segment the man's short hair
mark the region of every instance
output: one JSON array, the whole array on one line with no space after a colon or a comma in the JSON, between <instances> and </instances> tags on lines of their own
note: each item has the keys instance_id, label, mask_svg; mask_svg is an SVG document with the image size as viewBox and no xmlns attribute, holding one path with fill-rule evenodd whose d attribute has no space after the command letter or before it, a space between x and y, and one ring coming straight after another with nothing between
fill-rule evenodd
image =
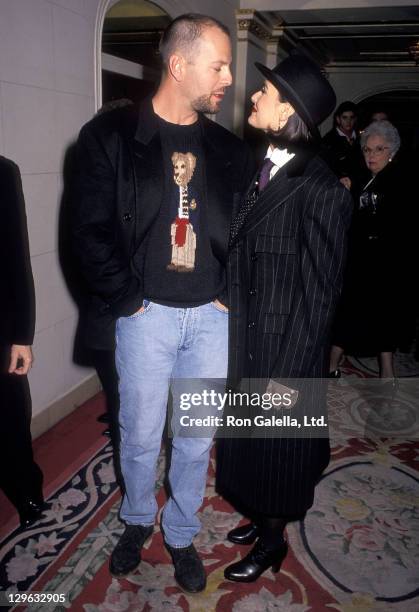
<instances>
[{"instance_id":1,"label":"man's short hair","mask_svg":"<svg viewBox=\"0 0 419 612\"><path fill-rule=\"evenodd\" d=\"M230 37L229 29L223 23L212 17L195 13L190 13L181 15L172 21L163 33L160 42L159 49L161 56L163 67L167 66L170 56L178 50L188 55L192 55L194 45L201 36L204 29L208 27L216 27Z\"/></svg>"},{"instance_id":2,"label":"man's short hair","mask_svg":"<svg viewBox=\"0 0 419 612\"><path fill-rule=\"evenodd\" d=\"M358 114L358 110L357 105L353 102L348 100L341 103L336 110L334 114L335 117L340 117L343 113L348 112L353 112L356 117Z\"/></svg>"},{"instance_id":3,"label":"man's short hair","mask_svg":"<svg viewBox=\"0 0 419 612\"><path fill-rule=\"evenodd\" d=\"M382 114L386 116L386 120L390 121L390 114L387 108L383 106L376 106L370 113L371 121L373 121L373 116L378 114Z\"/></svg>"}]
</instances>

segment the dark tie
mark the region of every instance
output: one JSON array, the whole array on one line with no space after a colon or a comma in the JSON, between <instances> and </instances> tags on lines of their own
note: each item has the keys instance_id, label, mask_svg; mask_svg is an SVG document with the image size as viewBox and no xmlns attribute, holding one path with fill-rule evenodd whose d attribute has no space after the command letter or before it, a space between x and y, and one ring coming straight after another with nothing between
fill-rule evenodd
<instances>
[{"instance_id":1,"label":"dark tie","mask_svg":"<svg viewBox=\"0 0 419 612\"><path fill-rule=\"evenodd\" d=\"M259 193L265 188L268 183L270 179L270 173L272 169L275 164L269 158L265 158L260 170L259 175L258 183L259 189Z\"/></svg>"},{"instance_id":2,"label":"dark tie","mask_svg":"<svg viewBox=\"0 0 419 612\"><path fill-rule=\"evenodd\" d=\"M258 197L257 186L254 185L245 198L240 207L237 214L233 220L231 225L229 242L230 246L234 241L235 238L245 223L247 217L250 211L253 207Z\"/></svg>"},{"instance_id":3,"label":"dark tie","mask_svg":"<svg viewBox=\"0 0 419 612\"><path fill-rule=\"evenodd\" d=\"M258 197L258 195L267 184L269 180L270 171L275 164L270 159L266 158L261 167L255 186L250 191L245 199L242 203L238 212L231 225L230 234L230 245L232 244L235 238L245 223L247 217L254 205Z\"/></svg>"}]
</instances>

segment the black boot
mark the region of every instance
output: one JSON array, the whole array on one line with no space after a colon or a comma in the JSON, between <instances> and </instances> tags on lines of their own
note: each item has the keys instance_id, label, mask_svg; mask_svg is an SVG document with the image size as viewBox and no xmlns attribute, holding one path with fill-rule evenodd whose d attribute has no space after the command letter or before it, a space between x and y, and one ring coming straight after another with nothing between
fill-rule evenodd
<instances>
[{"instance_id":1,"label":"black boot","mask_svg":"<svg viewBox=\"0 0 419 612\"><path fill-rule=\"evenodd\" d=\"M230 531L227 535L227 539L231 542L236 544L243 545L253 544L257 538L260 534L260 530L258 526L254 523L248 523L244 525L236 528Z\"/></svg>"},{"instance_id":2,"label":"black boot","mask_svg":"<svg viewBox=\"0 0 419 612\"><path fill-rule=\"evenodd\" d=\"M141 560L141 550L145 542L153 534L153 525L149 526L137 525L127 525L111 555L110 563L109 567L111 575L115 577L122 577L127 575L136 569Z\"/></svg>"},{"instance_id":3,"label":"black boot","mask_svg":"<svg viewBox=\"0 0 419 612\"><path fill-rule=\"evenodd\" d=\"M206 573L202 561L199 557L197 552L193 544L180 548L172 547L166 543L166 546L172 558L175 570L175 579L182 590L191 593L197 593L203 591L206 586Z\"/></svg>"},{"instance_id":4,"label":"black boot","mask_svg":"<svg viewBox=\"0 0 419 612\"><path fill-rule=\"evenodd\" d=\"M282 563L286 556L288 551L288 546L286 541L282 542L279 548L268 550L259 539L253 548L242 560L227 567L224 571L225 578L231 581L240 582L253 582L265 571L271 567L274 573L278 572Z\"/></svg>"}]
</instances>

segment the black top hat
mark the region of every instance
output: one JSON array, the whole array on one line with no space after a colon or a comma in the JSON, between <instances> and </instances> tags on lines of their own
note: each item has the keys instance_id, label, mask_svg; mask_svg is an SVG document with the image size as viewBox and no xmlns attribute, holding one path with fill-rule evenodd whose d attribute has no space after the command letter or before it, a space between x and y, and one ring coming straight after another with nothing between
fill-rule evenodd
<instances>
[{"instance_id":1,"label":"black top hat","mask_svg":"<svg viewBox=\"0 0 419 612\"><path fill-rule=\"evenodd\" d=\"M319 138L320 136L317 126L329 116L336 104L336 96L333 89L317 65L307 58L299 53L293 53L280 63L272 70L256 61L255 65L264 76L268 80L277 88L282 95L294 108L297 113L304 121L314 137Z\"/></svg>"}]
</instances>

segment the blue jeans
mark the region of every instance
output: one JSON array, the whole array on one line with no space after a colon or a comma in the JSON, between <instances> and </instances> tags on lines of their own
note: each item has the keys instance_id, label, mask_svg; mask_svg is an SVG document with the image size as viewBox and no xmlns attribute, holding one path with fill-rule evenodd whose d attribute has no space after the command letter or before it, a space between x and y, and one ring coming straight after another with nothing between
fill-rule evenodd
<instances>
[{"instance_id":1,"label":"blue jeans","mask_svg":"<svg viewBox=\"0 0 419 612\"><path fill-rule=\"evenodd\" d=\"M119 376L121 445L121 465L126 490L119 515L128 524L154 525L157 509L155 494L156 464L160 449L166 414L170 382L174 379L187 378L226 378L228 350L228 314L212 303L193 308L173 308L149 302L143 312L118 319L116 329L116 363ZM175 434L172 443L172 453L169 473L170 495L162 513L162 526L166 542L173 547L188 546L201 527L196 515L203 501L212 438L187 438Z\"/></svg>"}]
</instances>

